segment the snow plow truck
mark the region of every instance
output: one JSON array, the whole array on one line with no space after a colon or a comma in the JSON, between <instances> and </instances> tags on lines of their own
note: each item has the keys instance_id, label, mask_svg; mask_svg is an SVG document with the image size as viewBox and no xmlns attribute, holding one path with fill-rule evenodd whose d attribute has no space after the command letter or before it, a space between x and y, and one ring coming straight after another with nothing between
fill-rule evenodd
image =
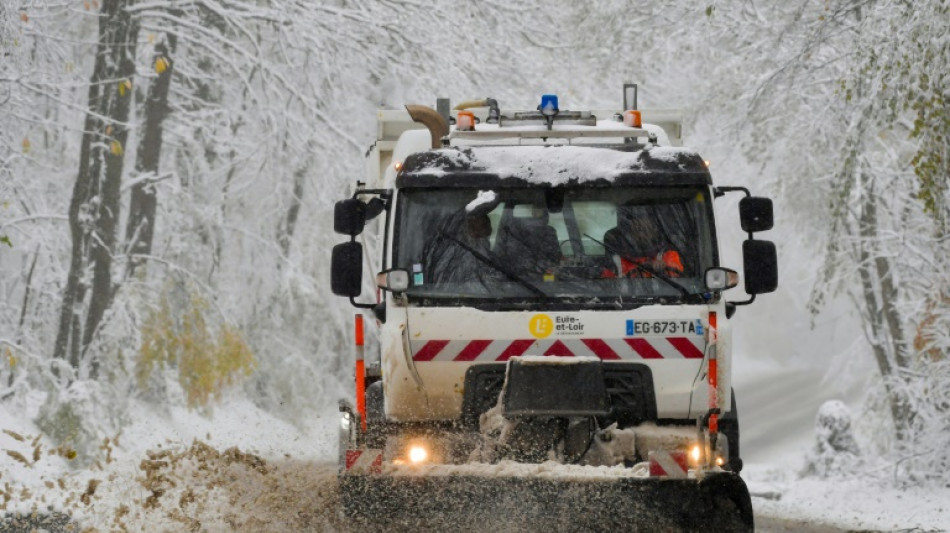
<instances>
[{"instance_id":1,"label":"snow plow truck","mask_svg":"<svg viewBox=\"0 0 950 533\"><path fill-rule=\"evenodd\" d=\"M362 527L402 530L553 531L748 531L754 528L750 495L739 474L742 468L736 401L731 385L731 319L737 309L778 286L775 244L754 236L773 227L772 200L751 195L744 187L714 186L707 163L695 151L681 147L681 113L667 110L638 110L635 84L625 84L622 110L574 111L560 109L557 95L543 95L537 109L505 111L491 98L452 104L440 98L436 106L408 105L405 110L378 110L377 138L367 154L367 175L334 209L334 230L350 239L332 248L331 290L355 305L355 402L341 400L339 478L343 513ZM740 193L744 295L733 301L725 293L740 284L739 272L722 266L713 201L729 193Z\"/></svg>"}]
</instances>

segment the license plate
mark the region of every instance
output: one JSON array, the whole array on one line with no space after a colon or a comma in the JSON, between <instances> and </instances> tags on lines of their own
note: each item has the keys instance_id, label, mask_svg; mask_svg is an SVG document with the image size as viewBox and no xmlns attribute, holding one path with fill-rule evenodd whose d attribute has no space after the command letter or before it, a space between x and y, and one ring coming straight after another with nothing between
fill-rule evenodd
<instances>
[{"instance_id":1,"label":"license plate","mask_svg":"<svg viewBox=\"0 0 950 533\"><path fill-rule=\"evenodd\" d=\"M703 335L703 329L702 322L698 319L694 320L627 320L626 327L626 332L627 336L666 335L664 336Z\"/></svg>"}]
</instances>

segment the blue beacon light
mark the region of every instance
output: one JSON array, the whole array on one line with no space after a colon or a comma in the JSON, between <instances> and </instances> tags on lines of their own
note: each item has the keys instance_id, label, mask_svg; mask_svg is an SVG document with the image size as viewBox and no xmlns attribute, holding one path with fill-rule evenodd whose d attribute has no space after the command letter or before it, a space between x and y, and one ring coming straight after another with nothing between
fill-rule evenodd
<instances>
[{"instance_id":1,"label":"blue beacon light","mask_svg":"<svg viewBox=\"0 0 950 533\"><path fill-rule=\"evenodd\" d=\"M554 115L558 113L558 99L557 95L551 94L546 94L541 96L541 102L539 109L543 115Z\"/></svg>"}]
</instances>

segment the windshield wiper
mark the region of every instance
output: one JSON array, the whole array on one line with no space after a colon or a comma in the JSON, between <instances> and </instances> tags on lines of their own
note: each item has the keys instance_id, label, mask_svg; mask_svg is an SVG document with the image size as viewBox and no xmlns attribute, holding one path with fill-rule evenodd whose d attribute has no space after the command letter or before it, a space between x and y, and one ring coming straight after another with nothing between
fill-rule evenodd
<instances>
[{"instance_id":1,"label":"windshield wiper","mask_svg":"<svg viewBox=\"0 0 950 533\"><path fill-rule=\"evenodd\" d=\"M521 285L537 295L546 297L548 295L530 282L524 279L517 274L504 267L496 262L491 258L483 254L456 238L441 231L440 236L449 240L457 244L465 250L484 263L490 266L512 280L517 282Z\"/></svg>"},{"instance_id":2,"label":"windshield wiper","mask_svg":"<svg viewBox=\"0 0 950 533\"><path fill-rule=\"evenodd\" d=\"M692 294L688 289L679 283L674 281L669 277L656 271L655 270L635 261L630 257L621 253L617 250L603 242L600 241L585 233L584 236L590 239L596 243L602 246L611 253L617 255L631 263L635 268L642 272L650 275L659 279L680 292L684 298L689 298Z\"/></svg>"}]
</instances>

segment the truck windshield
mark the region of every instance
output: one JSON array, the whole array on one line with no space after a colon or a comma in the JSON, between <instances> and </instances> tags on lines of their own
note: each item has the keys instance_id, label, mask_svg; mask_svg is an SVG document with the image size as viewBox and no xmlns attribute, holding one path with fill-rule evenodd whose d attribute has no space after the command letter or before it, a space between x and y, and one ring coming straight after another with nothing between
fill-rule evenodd
<instances>
[{"instance_id":1,"label":"truck windshield","mask_svg":"<svg viewBox=\"0 0 950 533\"><path fill-rule=\"evenodd\" d=\"M614 302L618 299L634 301L662 299L676 301L704 294L703 272L717 262L708 187L677 187L541 188L500 188L490 191L460 188L430 189L404 189L399 192L393 267L407 269L412 275L408 298L425 300L454 299L528 300L533 298Z\"/></svg>"}]
</instances>

